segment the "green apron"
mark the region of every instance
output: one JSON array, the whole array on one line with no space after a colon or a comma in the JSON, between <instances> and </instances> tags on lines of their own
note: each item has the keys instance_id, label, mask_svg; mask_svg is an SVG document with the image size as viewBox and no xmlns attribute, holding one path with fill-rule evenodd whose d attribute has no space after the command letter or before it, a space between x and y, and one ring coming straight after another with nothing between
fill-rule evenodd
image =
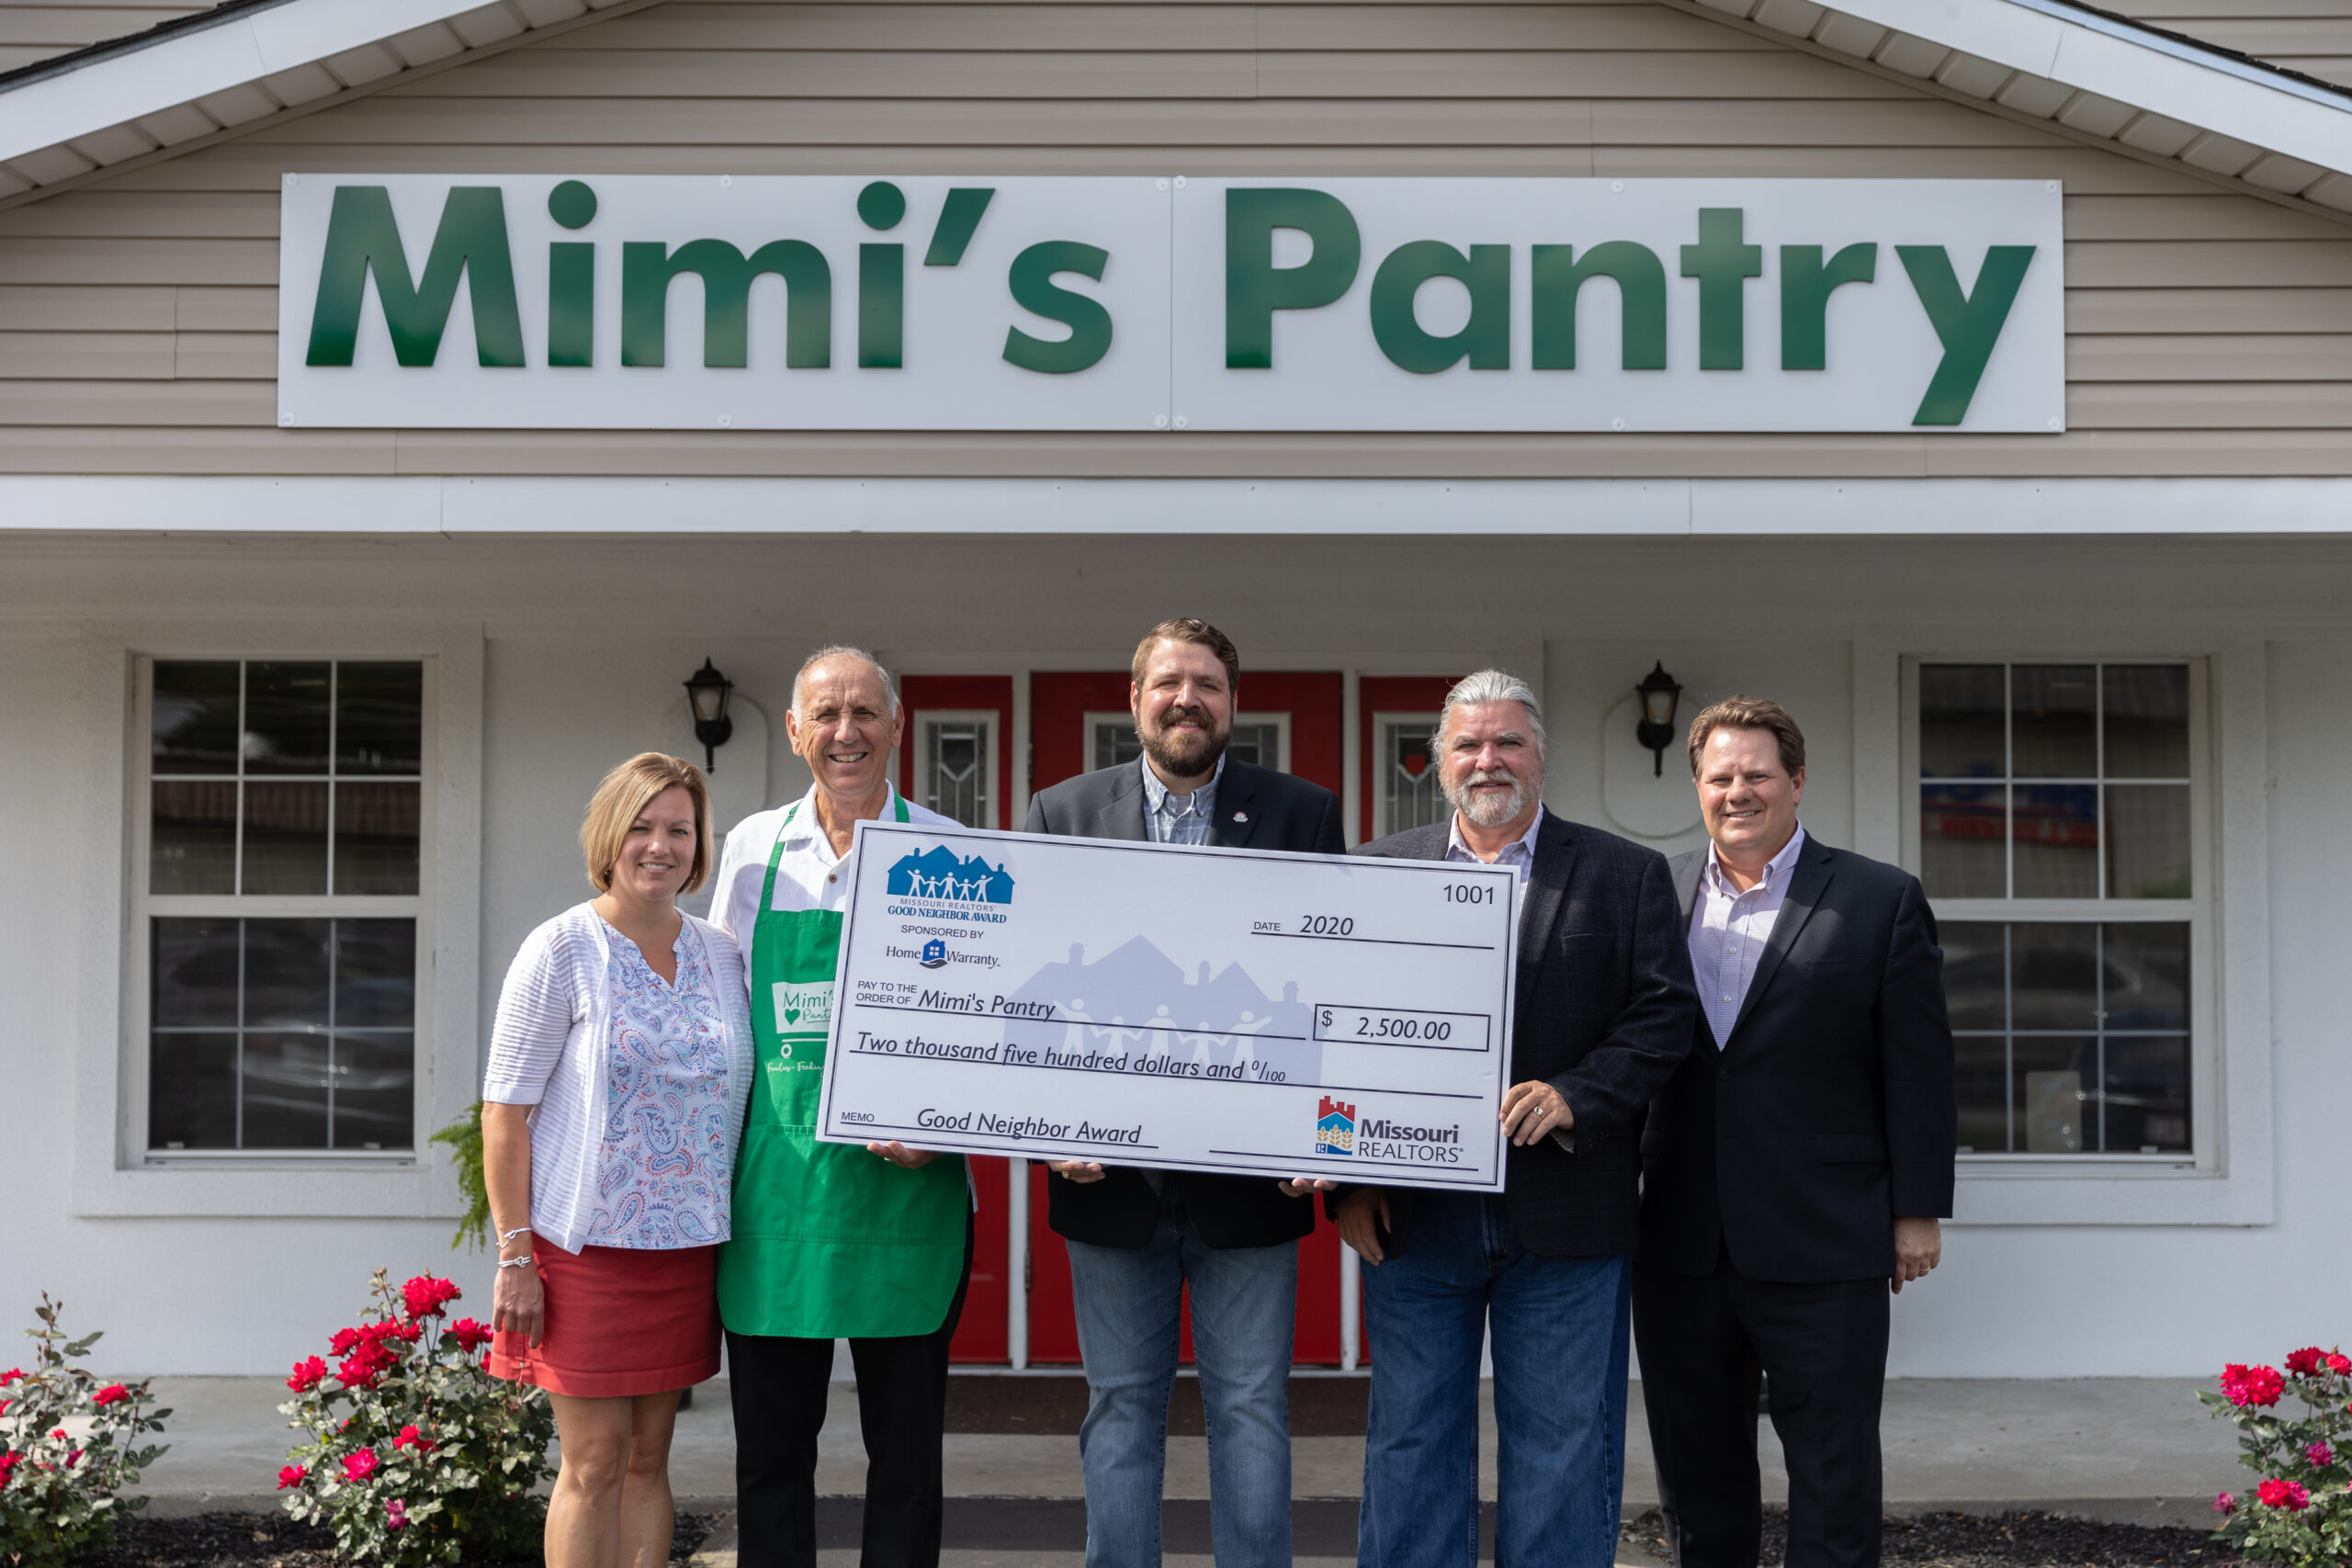
<instances>
[{"instance_id":1,"label":"green apron","mask_svg":"<svg viewBox=\"0 0 2352 1568\"><path fill-rule=\"evenodd\" d=\"M781 830L768 864L753 931L750 984L755 1056L752 1096L733 1186L730 1235L718 1259L718 1294L724 1325L737 1334L820 1338L911 1336L935 1332L944 1321L961 1275L969 1199L964 1159L945 1155L912 1171L878 1158L859 1145L817 1142L816 1128L842 923L839 910L777 910L772 908L786 834ZM897 821L910 820L905 802L897 799ZM799 806L784 818L787 829Z\"/></svg>"}]
</instances>

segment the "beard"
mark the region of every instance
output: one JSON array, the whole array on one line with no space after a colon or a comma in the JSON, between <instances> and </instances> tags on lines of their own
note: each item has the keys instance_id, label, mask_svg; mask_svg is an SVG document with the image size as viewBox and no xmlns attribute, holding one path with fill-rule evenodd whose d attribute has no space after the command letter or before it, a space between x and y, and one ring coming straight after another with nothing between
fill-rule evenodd
<instances>
[{"instance_id":1,"label":"beard","mask_svg":"<svg viewBox=\"0 0 2352 1568\"><path fill-rule=\"evenodd\" d=\"M1148 733L1138 724L1138 734L1148 757L1162 775L1175 778L1197 777L1211 772L1227 747L1231 728L1217 729L1214 717L1205 708L1179 706L1169 709ZM1171 727L1187 721L1203 727L1199 733L1175 733Z\"/></svg>"},{"instance_id":2,"label":"beard","mask_svg":"<svg viewBox=\"0 0 2352 1568\"><path fill-rule=\"evenodd\" d=\"M1535 797L1539 784L1499 770L1476 770L1458 784L1450 778L1441 776L1441 785L1449 804L1474 824L1488 828L1502 827L1516 818ZM1472 795L1470 786L1492 783L1510 783L1510 794L1498 799L1489 795Z\"/></svg>"}]
</instances>

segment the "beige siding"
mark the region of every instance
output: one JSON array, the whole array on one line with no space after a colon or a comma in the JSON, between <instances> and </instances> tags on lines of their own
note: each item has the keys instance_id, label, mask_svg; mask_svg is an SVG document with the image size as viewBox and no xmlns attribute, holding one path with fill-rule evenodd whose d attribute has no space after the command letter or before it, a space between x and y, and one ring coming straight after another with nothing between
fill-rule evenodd
<instances>
[{"instance_id":1,"label":"beige siding","mask_svg":"<svg viewBox=\"0 0 2352 1568\"><path fill-rule=\"evenodd\" d=\"M2241 197L1648 3L1309 5L775 5L749 0L676 1L438 74L257 134L0 214L0 471L1024 475L2071 475L2352 473L2352 226ZM2070 433L2064 436L1228 436L279 431L273 426L277 191L284 171L396 171L1506 174L2061 178L2066 184Z\"/></svg>"},{"instance_id":2,"label":"beige siding","mask_svg":"<svg viewBox=\"0 0 2352 1568\"><path fill-rule=\"evenodd\" d=\"M200 5L156 4L150 0L124 4L124 0L42 0L29 4L16 0L0 0L0 71L12 70L99 42L126 37L178 17L210 8Z\"/></svg>"},{"instance_id":3,"label":"beige siding","mask_svg":"<svg viewBox=\"0 0 2352 1568\"><path fill-rule=\"evenodd\" d=\"M2292 68L2336 84L2352 85L2352 0L2128 0L2114 8L2148 24L2240 51L2265 62Z\"/></svg>"}]
</instances>

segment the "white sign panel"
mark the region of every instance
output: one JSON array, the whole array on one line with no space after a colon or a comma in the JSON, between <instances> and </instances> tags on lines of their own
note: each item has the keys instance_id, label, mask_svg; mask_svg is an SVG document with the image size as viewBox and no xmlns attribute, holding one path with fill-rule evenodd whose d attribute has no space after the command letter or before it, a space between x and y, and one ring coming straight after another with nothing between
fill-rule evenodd
<instances>
[{"instance_id":1,"label":"white sign panel","mask_svg":"<svg viewBox=\"0 0 2352 1568\"><path fill-rule=\"evenodd\" d=\"M1507 1145L1496 1112L1510 1073L1517 900L1514 875L1504 867L1169 846L862 822L830 1022L819 1138L1279 1178L1306 1174L1398 1185L1501 1190Z\"/></svg>"},{"instance_id":2,"label":"white sign panel","mask_svg":"<svg viewBox=\"0 0 2352 1568\"><path fill-rule=\"evenodd\" d=\"M280 292L280 423L288 426L714 429L2056 433L2064 423L2063 198L2057 181L1053 177L287 175Z\"/></svg>"}]
</instances>

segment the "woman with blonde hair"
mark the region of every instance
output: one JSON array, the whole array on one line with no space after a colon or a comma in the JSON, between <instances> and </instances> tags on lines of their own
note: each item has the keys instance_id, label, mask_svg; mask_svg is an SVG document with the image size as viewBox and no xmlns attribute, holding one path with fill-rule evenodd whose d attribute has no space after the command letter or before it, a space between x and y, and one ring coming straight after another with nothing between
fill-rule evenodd
<instances>
[{"instance_id":1,"label":"woman with blonde hair","mask_svg":"<svg viewBox=\"0 0 2352 1568\"><path fill-rule=\"evenodd\" d=\"M501 1252L493 1293L492 1372L549 1391L561 1451L544 1537L548 1568L650 1568L667 1562L674 1520L666 1465L680 1391L716 1374L720 1359L714 1270L718 1245L729 1238L729 1196L753 1067L742 960L725 932L678 909L675 899L702 885L714 859L707 786L700 770L682 759L648 751L611 770L590 802L580 835L594 897L550 919L525 939L503 984L492 1038L482 1106L485 1178Z\"/></svg>"}]
</instances>

